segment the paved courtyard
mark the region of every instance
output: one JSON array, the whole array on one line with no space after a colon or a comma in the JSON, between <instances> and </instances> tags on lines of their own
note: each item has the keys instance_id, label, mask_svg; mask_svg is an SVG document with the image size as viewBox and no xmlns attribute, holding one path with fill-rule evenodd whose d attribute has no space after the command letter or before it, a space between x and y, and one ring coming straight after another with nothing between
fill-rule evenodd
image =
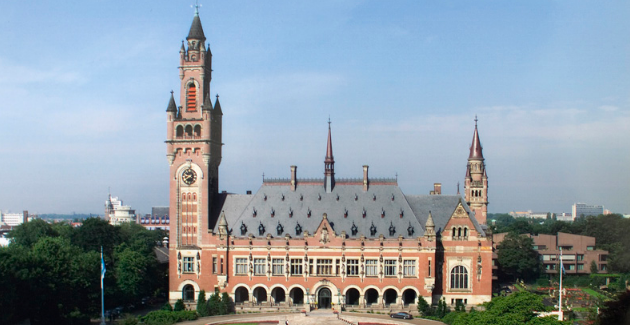
<instances>
[{"instance_id":1,"label":"paved courtyard","mask_svg":"<svg viewBox=\"0 0 630 325\"><path fill-rule=\"evenodd\" d=\"M431 325L443 325L443 323L435 321L420 319L407 320L393 319L386 315L377 315L350 313L343 313L338 320L336 315L328 311L314 311L305 316L300 313L278 314L249 314L231 315L202 318L196 321L180 323L183 324L198 325L230 323L265 321L274 320L280 321L280 325L287 321L291 325L342 325L357 324L358 321L365 322L376 322L381 324L404 325L408 324ZM349 323L342 321L347 320Z\"/></svg>"}]
</instances>

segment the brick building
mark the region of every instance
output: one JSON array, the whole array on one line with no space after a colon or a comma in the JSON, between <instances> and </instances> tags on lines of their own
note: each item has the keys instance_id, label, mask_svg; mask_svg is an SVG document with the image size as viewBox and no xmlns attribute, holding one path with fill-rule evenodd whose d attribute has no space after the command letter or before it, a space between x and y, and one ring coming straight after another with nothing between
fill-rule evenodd
<instances>
[{"instance_id":1,"label":"brick building","mask_svg":"<svg viewBox=\"0 0 630 325\"><path fill-rule=\"evenodd\" d=\"M592 261L596 264L598 269L598 273L607 273L608 268L607 263L608 251L595 249L596 243L595 237L571 234L559 232L557 235L549 235L545 234L533 235L525 234L522 236L527 236L533 239L533 248L538 252L546 274L557 274L559 269L560 253L560 249L562 249L562 259L566 274L572 275L587 274L591 273L590 268ZM503 241L507 233L493 234L495 247Z\"/></svg>"},{"instance_id":2,"label":"brick building","mask_svg":"<svg viewBox=\"0 0 630 325\"><path fill-rule=\"evenodd\" d=\"M212 54L206 40L197 10L185 43L180 50L180 107L172 93L167 109L167 156L170 167L170 214L173 223L170 229L170 301L182 299L192 304L202 288L209 294L216 289L229 294L238 306L276 306L300 308L316 305L322 309L341 304L363 307L396 309L413 308L419 296L436 303L441 297L453 304L460 301L470 306L491 300L492 264L492 244L476 217L485 222L488 184L481 144L476 124L466 170L465 199L459 195L441 195L441 185L435 184L431 195L405 195L398 186L396 178L386 179L369 178L369 166L357 167L358 178L344 179L336 178L330 123L328 129L323 178L299 178L297 166L288 167L288 177L281 179L264 179L261 188L254 194L233 194L219 192L219 167L221 159L223 113L218 97L213 105L210 100L210 85L212 70Z\"/></svg>"}]
</instances>

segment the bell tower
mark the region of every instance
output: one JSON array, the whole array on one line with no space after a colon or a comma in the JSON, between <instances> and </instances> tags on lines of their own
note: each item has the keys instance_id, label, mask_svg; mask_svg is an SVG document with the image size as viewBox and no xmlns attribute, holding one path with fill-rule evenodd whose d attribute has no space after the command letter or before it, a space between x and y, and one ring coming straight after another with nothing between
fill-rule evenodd
<instances>
[{"instance_id":1,"label":"bell tower","mask_svg":"<svg viewBox=\"0 0 630 325\"><path fill-rule=\"evenodd\" d=\"M481 224L486 224L488 200L488 182L484 159L482 152L482 147L480 143L478 130L477 127L477 117L475 117L475 126L472 143L468 160L465 179L465 199L473 212L474 210L476 220Z\"/></svg>"},{"instance_id":2,"label":"bell tower","mask_svg":"<svg viewBox=\"0 0 630 325\"><path fill-rule=\"evenodd\" d=\"M170 217L172 221L170 229L170 237L171 249L183 249L199 247L201 242L201 234L208 231L213 199L219 190L218 171L221 160L222 134L222 115L218 94L213 108L210 97L210 86L212 71L212 54L209 47L205 45L206 41L197 6L189 33L179 52L179 71L180 85L179 98L180 106L176 105L175 96L172 91L167 110L167 157L170 168L169 176L170 190Z\"/></svg>"}]
</instances>

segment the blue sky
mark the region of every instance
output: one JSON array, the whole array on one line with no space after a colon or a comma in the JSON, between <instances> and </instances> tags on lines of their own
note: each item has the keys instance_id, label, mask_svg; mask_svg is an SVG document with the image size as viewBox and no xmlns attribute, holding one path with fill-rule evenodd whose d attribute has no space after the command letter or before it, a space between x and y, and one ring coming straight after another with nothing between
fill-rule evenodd
<instances>
[{"instance_id":1,"label":"blue sky","mask_svg":"<svg viewBox=\"0 0 630 325\"><path fill-rule=\"evenodd\" d=\"M298 177L322 177L328 116L331 120L337 177L361 177L361 165L369 164L371 177L399 177L399 184L406 194L427 194L436 182L443 183L443 193L454 194L458 182L462 183L476 114L479 118L479 127L489 178L490 213L523 210L569 212L573 202L601 204L615 212L630 213L630 19L630 1L251 1L201 1L200 16L213 53L212 94L220 94L224 117L224 147L220 175L220 189L239 193L260 188L263 173L270 177L289 177L289 165L298 165ZM108 190L142 213L168 202L168 164L165 156L166 110L170 89L179 90L178 51L193 18L192 1L25 1L5 0L0 3L0 154L0 210L46 213L102 213Z\"/></svg>"}]
</instances>

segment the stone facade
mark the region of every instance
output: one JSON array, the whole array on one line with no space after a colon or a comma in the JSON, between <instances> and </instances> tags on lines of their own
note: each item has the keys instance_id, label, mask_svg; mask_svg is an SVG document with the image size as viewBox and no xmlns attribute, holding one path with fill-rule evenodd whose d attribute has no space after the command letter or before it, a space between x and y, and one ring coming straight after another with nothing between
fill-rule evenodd
<instances>
[{"instance_id":1,"label":"stone facade","mask_svg":"<svg viewBox=\"0 0 630 325\"><path fill-rule=\"evenodd\" d=\"M221 161L222 112L218 97L214 105L210 102L210 88L212 56L209 47L205 49L205 37L197 11L186 42L180 50L180 107L172 94L167 110L167 156L170 167L170 228L169 269L171 302L181 299L193 304L200 290L227 292L240 308L309 308L313 306L328 308L343 305L359 308L413 309L419 296L434 303L443 298L454 304L458 299L470 306L491 300L492 268L492 243L467 202L459 195L443 195L437 183L430 195L405 195L399 187L396 178L386 179L369 178L368 166L362 166L363 177L352 179L335 179L331 129L329 123L327 148L324 164L324 178L297 178L297 166L290 166L290 177L281 179L264 179L261 188L254 194L220 193L218 168ZM467 167L473 180L482 179L487 190L487 180L476 127L473 137L479 146ZM483 192L484 202L474 201L477 206L487 206L487 193ZM481 165L483 174L478 176Z\"/></svg>"}]
</instances>

